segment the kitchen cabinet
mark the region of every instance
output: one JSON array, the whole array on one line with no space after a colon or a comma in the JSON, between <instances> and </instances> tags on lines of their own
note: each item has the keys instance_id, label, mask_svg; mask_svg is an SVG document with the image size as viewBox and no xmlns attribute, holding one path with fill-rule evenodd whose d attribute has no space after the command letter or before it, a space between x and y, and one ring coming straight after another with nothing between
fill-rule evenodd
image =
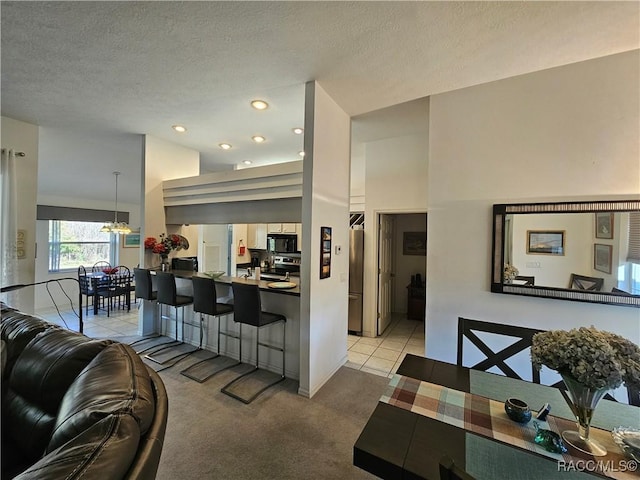
<instances>
[{"instance_id":1,"label":"kitchen cabinet","mask_svg":"<svg viewBox=\"0 0 640 480\"><path fill-rule=\"evenodd\" d=\"M263 250L267 248L267 224L247 224L247 247L250 249L263 249Z\"/></svg>"},{"instance_id":2,"label":"kitchen cabinet","mask_svg":"<svg viewBox=\"0 0 640 480\"><path fill-rule=\"evenodd\" d=\"M273 224L268 224L268 233L275 233L296 234L298 230L296 229L298 224L294 223L277 223Z\"/></svg>"}]
</instances>

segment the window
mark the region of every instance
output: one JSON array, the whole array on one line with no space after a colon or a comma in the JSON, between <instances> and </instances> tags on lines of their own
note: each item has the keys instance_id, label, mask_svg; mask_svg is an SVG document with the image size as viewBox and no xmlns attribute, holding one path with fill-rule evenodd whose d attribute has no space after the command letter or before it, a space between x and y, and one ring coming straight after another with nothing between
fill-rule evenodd
<instances>
[{"instance_id":1,"label":"window","mask_svg":"<svg viewBox=\"0 0 640 480\"><path fill-rule=\"evenodd\" d=\"M91 266L99 261L108 261L112 264L116 263L114 258L116 250L116 235L99 231L103 223L91 222L56 220L49 220L49 272L54 272L77 269L80 265Z\"/></svg>"}]
</instances>

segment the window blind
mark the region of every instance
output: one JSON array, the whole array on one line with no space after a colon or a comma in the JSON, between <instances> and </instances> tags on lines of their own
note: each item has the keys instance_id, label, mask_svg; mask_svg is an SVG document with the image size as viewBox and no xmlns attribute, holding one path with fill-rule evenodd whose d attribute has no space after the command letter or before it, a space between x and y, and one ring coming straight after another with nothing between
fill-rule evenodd
<instances>
[{"instance_id":1,"label":"window blind","mask_svg":"<svg viewBox=\"0 0 640 480\"><path fill-rule=\"evenodd\" d=\"M114 220L114 210L103 210L56 206L42 205L37 205L37 220L60 220L73 221L96 222L110 222ZM129 222L129 212L124 212L118 211L118 221L123 222Z\"/></svg>"},{"instance_id":2,"label":"window blind","mask_svg":"<svg viewBox=\"0 0 640 480\"><path fill-rule=\"evenodd\" d=\"M629 233L628 254L627 261L640 264L640 212L635 211L630 213L629 222Z\"/></svg>"}]
</instances>

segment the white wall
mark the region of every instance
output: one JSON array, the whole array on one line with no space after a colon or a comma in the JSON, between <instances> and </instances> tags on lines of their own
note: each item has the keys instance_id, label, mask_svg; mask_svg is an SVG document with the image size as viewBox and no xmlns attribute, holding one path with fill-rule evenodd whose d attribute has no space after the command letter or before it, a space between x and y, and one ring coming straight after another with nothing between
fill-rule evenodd
<instances>
[{"instance_id":1,"label":"white wall","mask_svg":"<svg viewBox=\"0 0 640 480\"><path fill-rule=\"evenodd\" d=\"M376 336L377 293L377 217L379 213L423 212L427 210L427 177L428 131L422 134L391 138L367 143L365 147L365 188L366 192L365 225L365 254L363 328L363 336ZM425 108L425 128L429 110Z\"/></svg>"},{"instance_id":2,"label":"white wall","mask_svg":"<svg viewBox=\"0 0 640 480\"><path fill-rule=\"evenodd\" d=\"M18 260L18 269L16 283L31 283L35 281L36 229L35 225L36 213L37 185L38 159L38 127L33 125L6 117L0 117L0 125L2 144L2 148L11 149L25 153L25 157L16 157L16 171L18 187L17 229L25 231L25 258ZM34 289L28 288L1 295L0 299L26 312L33 312L34 294ZM3 244L1 248L7 248Z\"/></svg>"},{"instance_id":3,"label":"white wall","mask_svg":"<svg viewBox=\"0 0 640 480\"><path fill-rule=\"evenodd\" d=\"M146 134L144 142L143 178L144 182L143 197L141 201L144 212L144 220L141 230L141 239L151 236L158 238L161 233L173 233L183 235L189 242L191 247L187 250L173 251L170 257L196 256L198 249L198 236L199 232L197 226L165 225L165 217L162 181L199 175L199 152L160 139ZM145 252L143 266L148 267L154 267L160 264L159 255Z\"/></svg>"},{"instance_id":4,"label":"white wall","mask_svg":"<svg viewBox=\"0 0 640 480\"><path fill-rule=\"evenodd\" d=\"M618 333L640 343L639 311L634 308L496 294L490 292L491 204L557 200L596 200L640 193L640 145L639 56L637 50L434 96L431 100L429 163L429 190L426 356L455 363L457 317L462 316L474 319L546 329L571 328L582 325L591 325Z\"/></svg>"},{"instance_id":5,"label":"white wall","mask_svg":"<svg viewBox=\"0 0 640 480\"><path fill-rule=\"evenodd\" d=\"M350 161L350 118L326 93L317 83L309 82L306 87L305 112L305 132L304 187L302 214L303 235L301 276L300 353L300 378L299 393L311 397L347 360L348 274L349 239L348 234ZM319 279L320 264L320 229L324 226L332 228L332 247L331 277ZM336 254L335 246L341 246L342 254Z\"/></svg>"}]
</instances>

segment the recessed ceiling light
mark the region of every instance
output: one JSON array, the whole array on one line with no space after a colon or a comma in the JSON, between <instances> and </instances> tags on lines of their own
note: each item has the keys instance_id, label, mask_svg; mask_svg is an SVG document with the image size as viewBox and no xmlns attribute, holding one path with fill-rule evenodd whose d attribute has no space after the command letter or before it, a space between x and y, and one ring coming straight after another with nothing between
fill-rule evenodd
<instances>
[{"instance_id":1,"label":"recessed ceiling light","mask_svg":"<svg viewBox=\"0 0 640 480\"><path fill-rule=\"evenodd\" d=\"M300 157L304 157L305 156L305 152L303 151L299 151L298 154Z\"/></svg>"},{"instance_id":2,"label":"recessed ceiling light","mask_svg":"<svg viewBox=\"0 0 640 480\"><path fill-rule=\"evenodd\" d=\"M258 110L262 110L267 109L269 105L268 104L266 101L256 99L256 100L251 101L251 106L256 109Z\"/></svg>"},{"instance_id":3,"label":"recessed ceiling light","mask_svg":"<svg viewBox=\"0 0 640 480\"><path fill-rule=\"evenodd\" d=\"M293 133L299 135L303 133L304 129L300 127L297 127L292 129Z\"/></svg>"},{"instance_id":4,"label":"recessed ceiling light","mask_svg":"<svg viewBox=\"0 0 640 480\"><path fill-rule=\"evenodd\" d=\"M252 161L250 160L245 160L242 162L246 165L251 165L252 163Z\"/></svg>"},{"instance_id":5,"label":"recessed ceiling light","mask_svg":"<svg viewBox=\"0 0 640 480\"><path fill-rule=\"evenodd\" d=\"M177 132L182 133L186 132L187 129L184 126L180 125L173 125L172 128Z\"/></svg>"},{"instance_id":6,"label":"recessed ceiling light","mask_svg":"<svg viewBox=\"0 0 640 480\"><path fill-rule=\"evenodd\" d=\"M264 136L258 135L256 135L252 137L252 140L257 143L261 143L265 141L266 140Z\"/></svg>"},{"instance_id":7,"label":"recessed ceiling light","mask_svg":"<svg viewBox=\"0 0 640 480\"><path fill-rule=\"evenodd\" d=\"M220 143L219 146L221 148L227 150L232 148L232 145L231 145L227 143Z\"/></svg>"}]
</instances>

